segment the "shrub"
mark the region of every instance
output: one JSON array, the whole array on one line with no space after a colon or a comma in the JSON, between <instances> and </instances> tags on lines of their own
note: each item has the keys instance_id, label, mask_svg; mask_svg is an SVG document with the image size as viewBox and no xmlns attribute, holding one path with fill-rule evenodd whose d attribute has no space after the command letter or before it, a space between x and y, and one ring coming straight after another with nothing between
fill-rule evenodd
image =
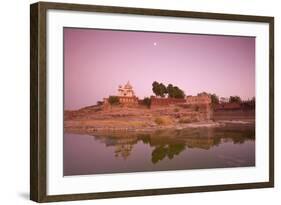
<instances>
[{"instance_id":1,"label":"shrub","mask_svg":"<svg viewBox=\"0 0 281 205\"><path fill-rule=\"evenodd\" d=\"M154 121L155 121L156 124L161 125L167 125L172 123L171 119L168 117L156 117Z\"/></svg>"},{"instance_id":2,"label":"shrub","mask_svg":"<svg viewBox=\"0 0 281 205\"><path fill-rule=\"evenodd\" d=\"M192 118L181 118L179 121L179 123L183 123L181 124L187 123L198 122L199 121L197 117L195 116L190 117Z\"/></svg>"},{"instance_id":3,"label":"shrub","mask_svg":"<svg viewBox=\"0 0 281 205\"><path fill-rule=\"evenodd\" d=\"M119 102L119 98L116 96L110 96L108 100L108 102L112 105L117 105L121 102Z\"/></svg>"},{"instance_id":4,"label":"shrub","mask_svg":"<svg viewBox=\"0 0 281 205\"><path fill-rule=\"evenodd\" d=\"M186 123L190 123L193 121L189 118L181 118L179 121L179 123L184 123L182 124Z\"/></svg>"},{"instance_id":5,"label":"shrub","mask_svg":"<svg viewBox=\"0 0 281 205\"><path fill-rule=\"evenodd\" d=\"M151 99L149 97L145 97L143 100L143 104L147 106L148 107L150 107L151 103Z\"/></svg>"}]
</instances>

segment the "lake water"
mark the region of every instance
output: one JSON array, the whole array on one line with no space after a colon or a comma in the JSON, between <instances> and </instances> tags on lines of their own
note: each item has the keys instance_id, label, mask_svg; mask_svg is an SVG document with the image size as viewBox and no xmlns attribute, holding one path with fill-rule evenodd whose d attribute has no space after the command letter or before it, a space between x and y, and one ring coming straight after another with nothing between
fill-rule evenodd
<instances>
[{"instance_id":1,"label":"lake water","mask_svg":"<svg viewBox=\"0 0 281 205\"><path fill-rule=\"evenodd\" d=\"M198 128L179 130L161 130L148 133L137 133L119 132L90 135L66 133L64 135L64 176L114 173L154 171L179 170L213 168L240 167L255 166L255 131L254 126L237 126L232 126L213 128Z\"/></svg>"}]
</instances>

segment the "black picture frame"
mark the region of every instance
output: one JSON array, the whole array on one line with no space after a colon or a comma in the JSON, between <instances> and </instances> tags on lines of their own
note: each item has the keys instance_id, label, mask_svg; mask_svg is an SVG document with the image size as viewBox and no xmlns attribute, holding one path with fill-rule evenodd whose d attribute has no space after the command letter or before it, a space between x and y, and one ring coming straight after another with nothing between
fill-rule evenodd
<instances>
[{"instance_id":1,"label":"black picture frame","mask_svg":"<svg viewBox=\"0 0 281 205\"><path fill-rule=\"evenodd\" d=\"M274 187L274 17L256 16L227 14L196 12L151 9L119 7L74 4L39 2L30 6L30 199L37 202L51 202L56 201L79 200L107 198L141 196L152 195L185 193L245 189ZM72 11L97 12L125 14L150 15L162 17L168 16L171 17L190 18L209 19L236 21L257 22L269 23L269 88L270 97L269 102L269 112L270 110L269 121L269 181L265 182L218 185L206 186L184 187L155 189L120 191L96 193L79 193L64 195L47 195L47 149L46 136L47 128L46 124L47 108L47 82L46 78L47 74L46 61L46 41L47 37L46 28L46 12L50 9Z\"/></svg>"}]
</instances>

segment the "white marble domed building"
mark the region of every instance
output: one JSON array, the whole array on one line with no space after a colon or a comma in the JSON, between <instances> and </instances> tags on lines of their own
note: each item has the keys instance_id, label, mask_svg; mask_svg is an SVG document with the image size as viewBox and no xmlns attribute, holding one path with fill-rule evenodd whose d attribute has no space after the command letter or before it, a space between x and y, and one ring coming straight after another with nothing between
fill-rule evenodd
<instances>
[{"instance_id":1,"label":"white marble domed building","mask_svg":"<svg viewBox=\"0 0 281 205\"><path fill-rule=\"evenodd\" d=\"M129 81L124 85L125 86L119 85L118 90L118 94L119 102L124 105L134 105L138 104L138 99L135 95L133 88Z\"/></svg>"},{"instance_id":2,"label":"white marble domed building","mask_svg":"<svg viewBox=\"0 0 281 205\"><path fill-rule=\"evenodd\" d=\"M120 85L119 84L118 91L118 96L121 97L134 97L135 95L133 89L133 88L130 83L129 80L124 86Z\"/></svg>"}]
</instances>

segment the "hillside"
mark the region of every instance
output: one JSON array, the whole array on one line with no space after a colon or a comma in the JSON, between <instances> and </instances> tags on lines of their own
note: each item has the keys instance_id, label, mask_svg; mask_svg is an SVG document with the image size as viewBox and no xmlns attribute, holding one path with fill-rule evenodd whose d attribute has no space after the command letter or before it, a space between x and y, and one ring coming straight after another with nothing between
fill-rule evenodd
<instances>
[{"instance_id":1,"label":"hillside","mask_svg":"<svg viewBox=\"0 0 281 205\"><path fill-rule=\"evenodd\" d=\"M163 129L164 128L183 128L189 126L195 126L194 123L198 125L203 123L208 124L213 123L210 121L211 111L205 107L193 106L188 106L185 104L179 104L177 105L172 105L163 107L159 106L150 109L144 106L124 107L120 105L105 108L102 106L91 106L73 111L65 111L64 116L64 127L66 132L94 132L107 130L111 131L122 130L131 131Z\"/></svg>"}]
</instances>

